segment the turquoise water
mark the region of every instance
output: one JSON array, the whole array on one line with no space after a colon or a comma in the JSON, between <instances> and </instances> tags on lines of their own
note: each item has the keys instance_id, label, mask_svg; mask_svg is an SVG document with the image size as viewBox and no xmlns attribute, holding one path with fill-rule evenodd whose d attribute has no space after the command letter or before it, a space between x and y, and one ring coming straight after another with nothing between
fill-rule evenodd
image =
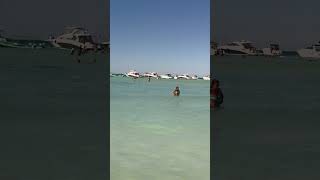
<instances>
[{"instance_id":1,"label":"turquoise water","mask_svg":"<svg viewBox=\"0 0 320 180\"><path fill-rule=\"evenodd\" d=\"M197 80L172 80L152 79L150 83L144 78L134 80L130 78L120 77L111 77L111 105L110 109L111 117L111 179L114 180L165 180L193 180L198 179L205 180L210 178L210 133L209 90L209 81ZM181 90L181 97L173 97L171 93L177 84Z\"/></svg>"}]
</instances>

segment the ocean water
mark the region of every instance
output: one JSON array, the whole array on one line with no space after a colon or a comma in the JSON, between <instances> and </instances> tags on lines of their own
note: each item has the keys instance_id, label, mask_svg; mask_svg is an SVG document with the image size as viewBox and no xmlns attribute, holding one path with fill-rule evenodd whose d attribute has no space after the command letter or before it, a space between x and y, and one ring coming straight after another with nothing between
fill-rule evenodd
<instances>
[{"instance_id":1,"label":"ocean water","mask_svg":"<svg viewBox=\"0 0 320 180\"><path fill-rule=\"evenodd\" d=\"M69 55L69 51L65 51L53 49L10 49L0 48L0 151L0 179L31 179L35 180L52 179L66 180L75 179L79 180L96 179L108 179L108 143L109 139L108 132L108 81L108 69L109 59L107 55L81 56L82 63L78 64L74 57ZM96 63L91 63L93 58L96 58Z\"/></svg>"},{"instance_id":2,"label":"ocean water","mask_svg":"<svg viewBox=\"0 0 320 180\"><path fill-rule=\"evenodd\" d=\"M210 178L210 134L209 81L199 80L174 80L152 79L150 83L144 78L134 80L130 78L122 77L111 77L110 104L111 121L110 125L111 141L110 155L111 161L111 180L151 180L193 180L198 179L205 180ZM180 97L175 97L171 94L176 85L180 86L181 92Z\"/></svg>"},{"instance_id":3,"label":"ocean water","mask_svg":"<svg viewBox=\"0 0 320 180\"><path fill-rule=\"evenodd\" d=\"M220 81L225 97L225 101L222 109L212 112L212 132L213 136L212 143L213 150L211 155L213 160L212 166L213 178L223 180L237 180L241 179L250 180L263 179L281 180L316 179L320 178L318 161L320 161L320 135L319 131L320 123L320 61L311 61L293 57L289 58L242 57L229 57L211 57L212 72Z\"/></svg>"}]
</instances>

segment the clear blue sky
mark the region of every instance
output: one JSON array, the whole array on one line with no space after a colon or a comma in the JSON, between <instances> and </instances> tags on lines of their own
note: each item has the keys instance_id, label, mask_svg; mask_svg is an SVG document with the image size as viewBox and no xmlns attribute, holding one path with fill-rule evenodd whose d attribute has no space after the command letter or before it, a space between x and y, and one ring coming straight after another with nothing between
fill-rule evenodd
<instances>
[{"instance_id":1,"label":"clear blue sky","mask_svg":"<svg viewBox=\"0 0 320 180\"><path fill-rule=\"evenodd\" d=\"M170 73L185 73L202 75L209 74L210 70L210 50L210 1L208 0L111 0L110 5L110 26L111 60L111 72L126 72L132 68L140 72L146 72L153 71L161 73L169 72Z\"/></svg>"}]
</instances>

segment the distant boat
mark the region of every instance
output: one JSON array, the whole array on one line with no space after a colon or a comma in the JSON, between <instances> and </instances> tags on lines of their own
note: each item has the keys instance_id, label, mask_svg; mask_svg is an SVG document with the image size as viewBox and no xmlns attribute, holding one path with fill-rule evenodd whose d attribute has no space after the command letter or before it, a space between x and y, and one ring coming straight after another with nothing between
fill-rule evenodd
<instances>
[{"instance_id":1,"label":"distant boat","mask_svg":"<svg viewBox=\"0 0 320 180\"><path fill-rule=\"evenodd\" d=\"M159 78L158 74L155 72L148 72L146 73L142 76L146 77Z\"/></svg>"},{"instance_id":2,"label":"distant boat","mask_svg":"<svg viewBox=\"0 0 320 180\"><path fill-rule=\"evenodd\" d=\"M140 75L137 71L133 70L131 70L127 73L127 77L139 78L140 76Z\"/></svg>"},{"instance_id":3,"label":"distant boat","mask_svg":"<svg viewBox=\"0 0 320 180\"><path fill-rule=\"evenodd\" d=\"M126 74L118 73L112 73L113 76L118 77L126 77Z\"/></svg>"},{"instance_id":4,"label":"distant boat","mask_svg":"<svg viewBox=\"0 0 320 180\"><path fill-rule=\"evenodd\" d=\"M3 31L0 31L0 47L5 48L30 48L34 49L45 48L52 47L51 44L46 41L42 40L34 40L20 39L8 38L3 36Z\"/></svg>"},{"instance_id":5,"label":"distant boat","mask_svg":"<svg viewBox=\"0 0 320 180\"><path fill-rule=\"evenodd\" d=\"M77 49L82 48L88 50L92 50L96 48L96 46L94 42L93 43L92 35L88 33L89 32L85 29L80 27L66 27L64 33L56 38L52 37L49 38L49 42L51 42L54 47L66 49Z\"/></svg>"},{"instance_id":6,"label":"distant boat","mask_svg":"<svg viewBox=\"0 0 320 180\"><path fill-rule=\"evenodd\" d=\"M280 56L282 54L282 50L281 52L279 44L275 43L271 43L269 47L268 48L264 48L262 49L264 57L265 56Z\"/></svg>"},{"instance_id":7,"label":"distant boat","mask_svg":"<svg viewBox=\"0 0 320 180\"><path fill-rule=\"evenodd\" d=\"M198 78L198 76L196 75L194 75L190 78L193 80L197 80Z\"/></svg>"},{"instance_id":8,"label":"distant boat","mask_svg":"<svg viewBox=\"0 0 320 180\"><path fill-rule=\"evenodd\" d=\"M257 55L256 50L256 49L252 44L252 42L243 40L241 41L235 41L226 45L218 46L218 50L223 52L222 53L225 55Z\"/></svg>"},{"instance_id":9,"label":"distant boat","mask_svg":"<svg viewBox=\"0 0 320 180\"><path fill-rule=\"evenodd\" d=\"M318 43L313 45L309 47L297 50L298 55L303 58L316 58L316 59L320 58L320 42Z\"/></svg>"},{"instance_id":10,"label":"distant boat","mask_svg":"<svg viewBox=\"0 0 320 180\"><path fill-rule=\"evenodd\" d=\"M206 75L208 76L204 76L203 79L204 80L210 80L210 78L211 80L210 75Z\"/></svg>"},{"instance_id":11,"label":"distant boat","mask_svg":"<svg viewBox=\"0 0 320 180\"><path fill-rule=\"evenodd\" d=\"M180 75L176 78L179 79L187 79L188 80L192 78L187 74L182 74L184 75Z\"/></svg>"},{"instance_id":12,"label":"distant boat","mask_svg":"<svg viewBox=\"0 0 320 180\"><path fill-rule=\"evenodd\" d=\"M173 79L173 76L170 74L164 74L159 76L161 77L159 78L166 79Z\"/></svg>"}]
</instances>

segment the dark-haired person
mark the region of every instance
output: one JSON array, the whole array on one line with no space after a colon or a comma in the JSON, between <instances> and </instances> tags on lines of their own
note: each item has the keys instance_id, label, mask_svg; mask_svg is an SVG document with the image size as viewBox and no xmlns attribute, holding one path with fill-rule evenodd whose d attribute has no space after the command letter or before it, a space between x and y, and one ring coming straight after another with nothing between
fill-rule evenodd
<instances>
[{"instance_id":1,"label":"dark-haired person","mask_svg":"<svg viewBox=\"0 0 320 180\"><path fill-rule=\"evenodd\" d=\"M211 81L210 94L210 107L214 109L218 108L223 102L224 96L221 89L220 90L219 81L215 79L213 79L212 83Z\"/></svg>"},{"instance_id":2,"label":"dark-haired person","mask_svg":"<svg viewBox=\"0 0 320 180\"><path fill-rule=\"evenodd\" d=\"M180 90L178 86L177 85L174 91L173 92L174 97L175 96L179 96L180 94Z\"/></svg>"}]
</instances>

